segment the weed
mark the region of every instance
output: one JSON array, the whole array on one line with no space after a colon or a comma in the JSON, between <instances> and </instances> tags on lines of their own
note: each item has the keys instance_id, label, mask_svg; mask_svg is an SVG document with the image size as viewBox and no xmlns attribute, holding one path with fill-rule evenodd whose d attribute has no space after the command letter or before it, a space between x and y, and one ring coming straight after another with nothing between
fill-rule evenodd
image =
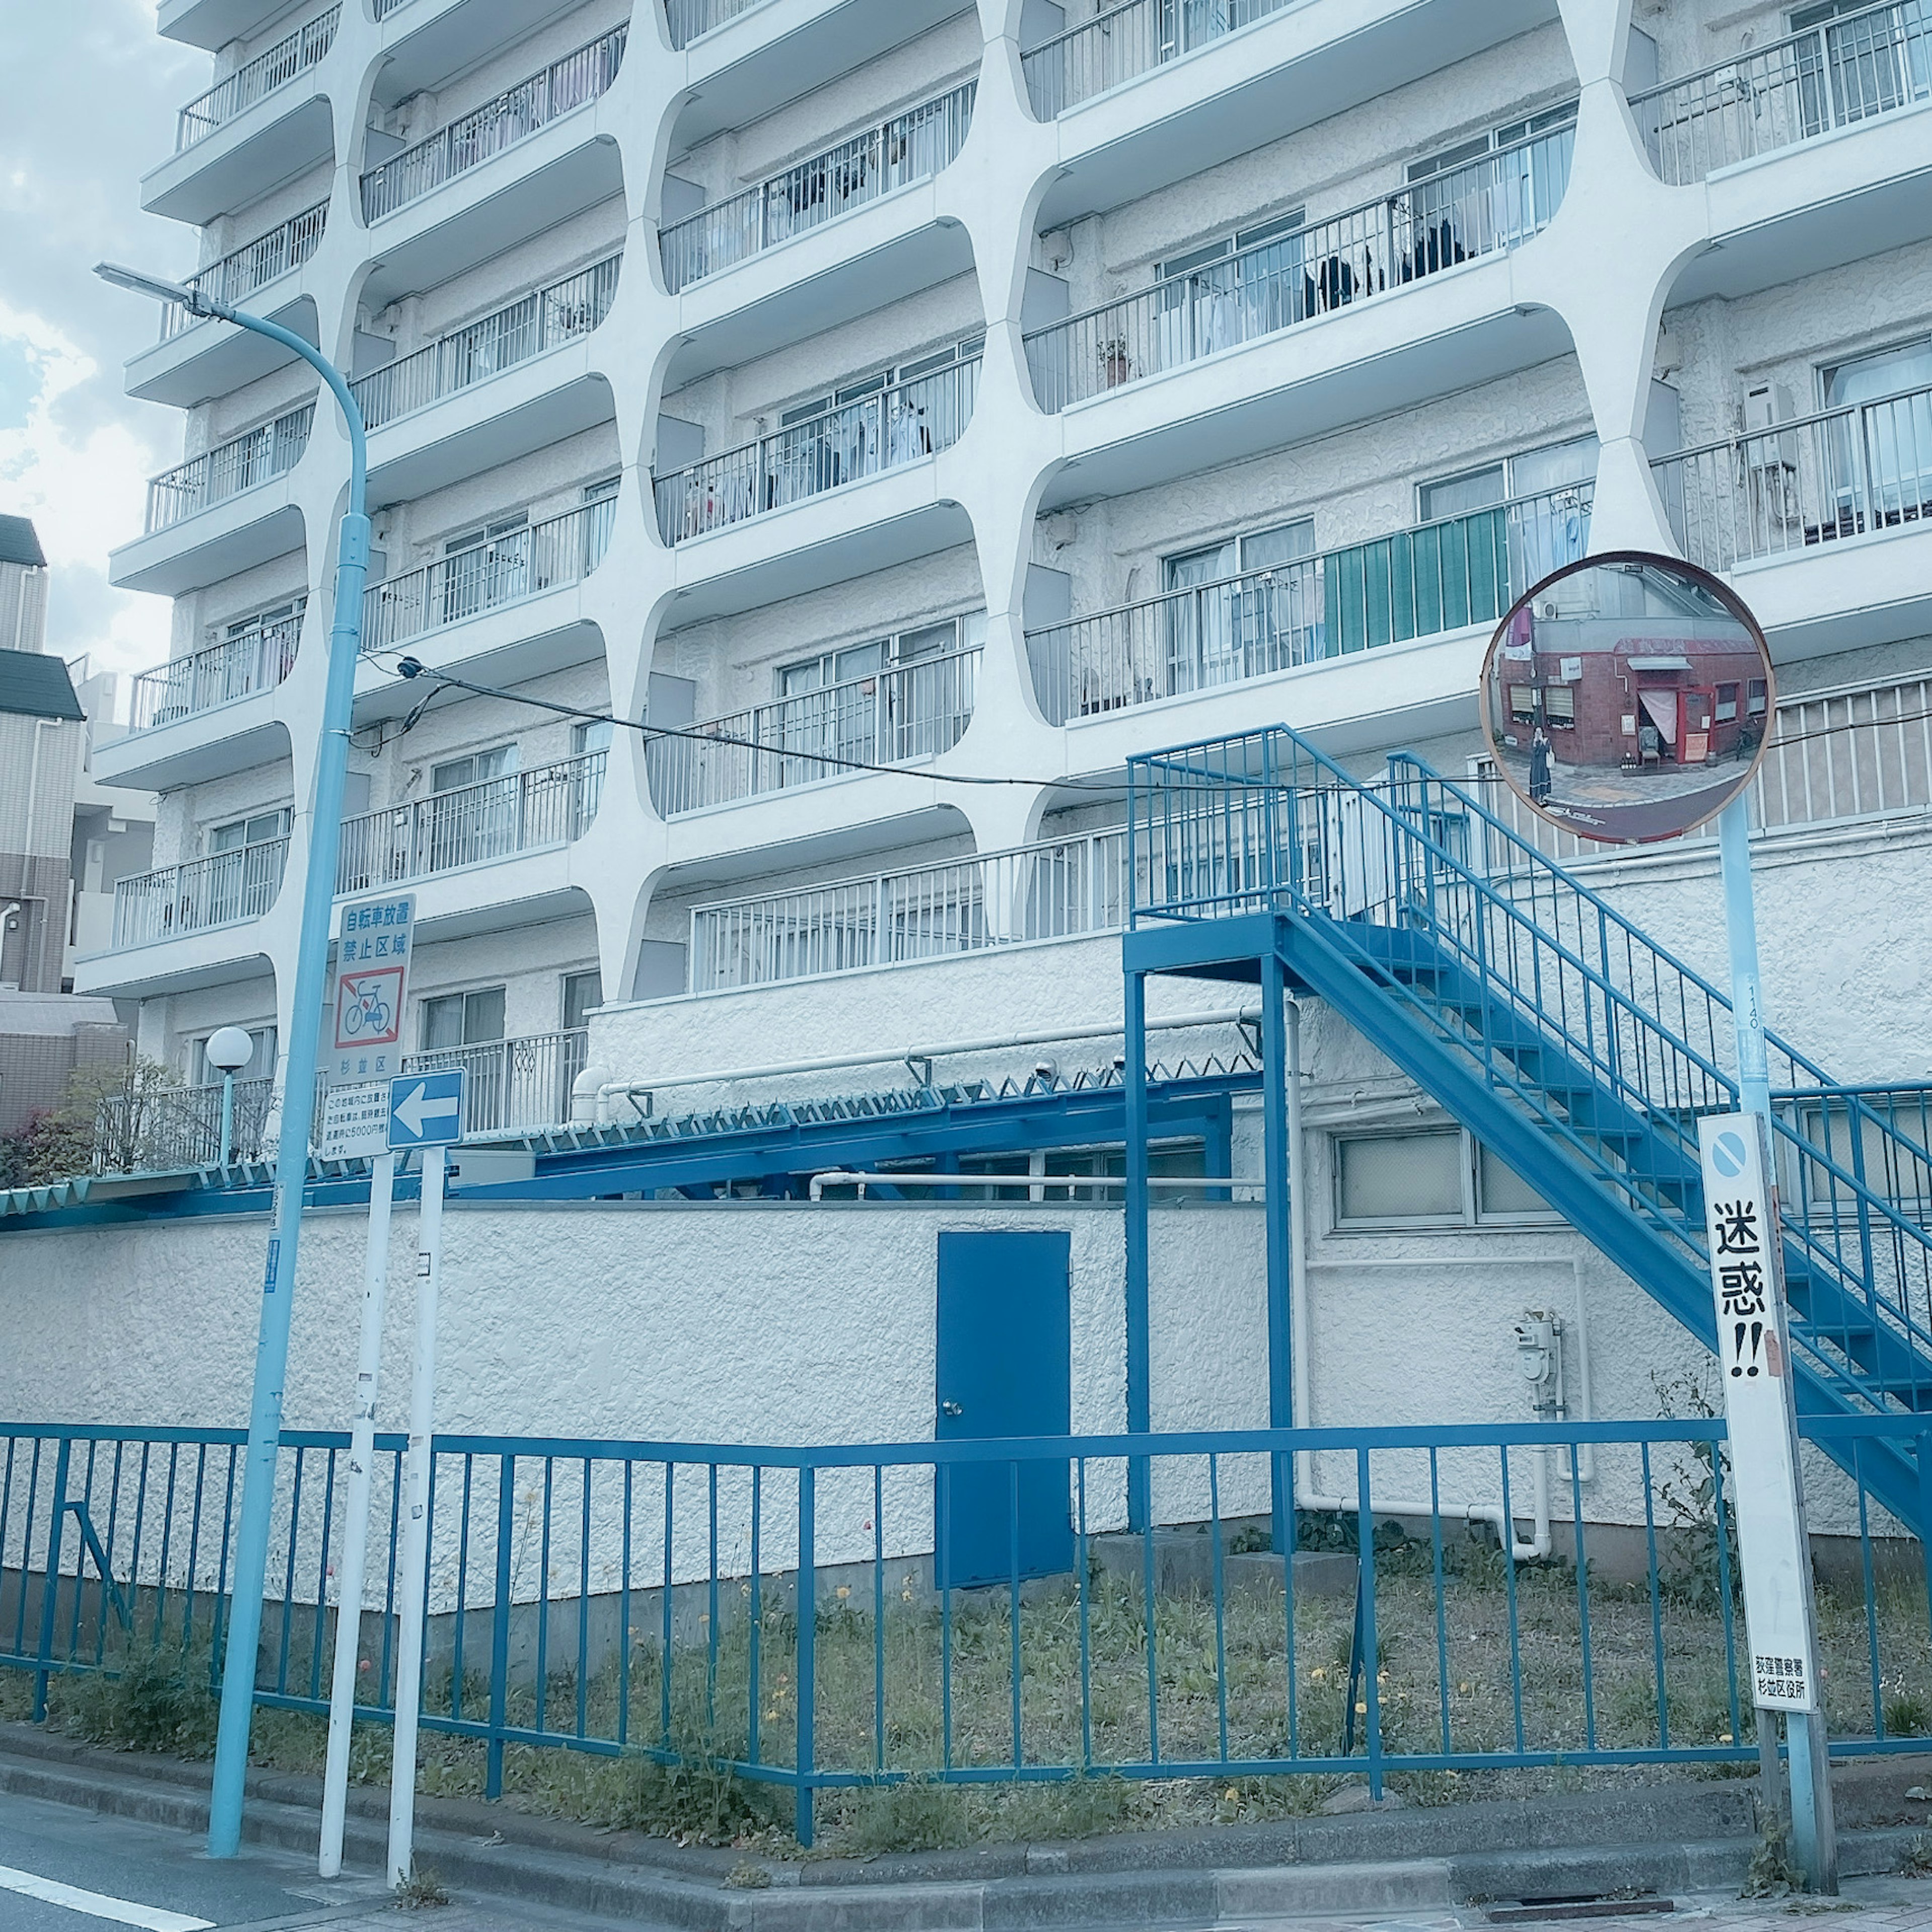
<instances>
[{"instance_id":1,"label":"weed","mask_svg":"<svg viewBox=\"0 0 1932 1932\"><path fill-rule=\"evenodd\" d=\"M398 1880L394 1888L394 1901L398 1909L416 1910L446 1906L452 1904L451 1896L434 1868L412 1864L407 1876Z\"/></svg>"},{"instance_id":2,"label":"weed","mask_svg":"<svg viewBox=\"0 0 1932 1932\"><path fill-rule=\"evenodd\" d=\"M1790 1897L1804 1891L1804 1876L1792 1858L1781 1821L1774 1818L1767 1822L1751 1859L1739 1897L1748 1900L1762 1900Z\"/></svg>"},{"instance_id":3,"label":"weed","mask_svg":"<svg viewBox=\"0 0 1932 1932\"><path fill-rule=\"evenodd\" d=\"M1918 1878L1932 1877L1932 1838L1924 1834L1916 1834L1906 1851L1900 1868L1904 1875Z\"/></svg>"},{"instance_id":4,"label":"weed","mask_svg":"<svg viewBox=\"0 0 1932 1932\"><path fill-rule=\"evenodd\" d=\"M772 1882L771 1873L768 1868L745 1859L735 1864L724 1881L725 1887L736 1889L759 1889L769 1888Z\"/></svg>"}]
</instances>

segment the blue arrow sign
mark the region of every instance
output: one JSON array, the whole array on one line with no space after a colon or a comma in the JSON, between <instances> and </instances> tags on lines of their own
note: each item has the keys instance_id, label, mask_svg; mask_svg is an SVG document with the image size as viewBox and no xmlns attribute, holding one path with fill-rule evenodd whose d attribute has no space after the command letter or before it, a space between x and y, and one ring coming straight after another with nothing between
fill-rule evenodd
<instances>
[{"instance_id":1,"label":"blue arrow sign","mask_svg":"<svg viewBox=\"0 0 1932 1932\"><path fill-rule=\"evenodd\" d=\"M462 1068L398 1077L389 1082L388 1145L398 1150L457 1142L460 1138L465 1073Z\"/></svg>"}]
</instances>

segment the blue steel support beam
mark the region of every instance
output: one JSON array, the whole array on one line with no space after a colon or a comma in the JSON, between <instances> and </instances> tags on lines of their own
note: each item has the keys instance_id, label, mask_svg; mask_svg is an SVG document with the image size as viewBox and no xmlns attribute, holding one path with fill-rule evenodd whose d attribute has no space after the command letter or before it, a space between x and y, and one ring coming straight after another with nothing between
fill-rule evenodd
<instances>
[{"instance_id":1,"label":"blue steel support beam","mask_svg":"<svg viewBox=\"0 0 1932 1932\"><path fill-rule=\"evenodd\" d=\"M1262 964L1264 1158L1269 1418L1271 1427L1293 1426L1292 1333L1291 1314L1289 1198L1291 1179L1286 1132L1287 1048L1284 1009L1286 971L1278 952L1271 950ZM1280 1552L1293 1548L1290 1501L1282 1492L1282 1459L1276 1458L1273 1506L1275 1550Z\"/></svg>"},{"instance_id":2,"label":"blue steel support beam","mask_svg":"<svg viewBox=\"0 0 1932 1932\"><path fill-rule=\"evenodd\" d=\"M1130 1434L1151 1430L1149 1280L1149 1100L1146 1068L1145 982L1143 975L1130 970L1124 977L1125 1314L1126 1422ZM1150 1465L1143 1459L1128 1464L1128 1513L1130 1528L1151 1535Z\"/></svg>"}]
</instances>

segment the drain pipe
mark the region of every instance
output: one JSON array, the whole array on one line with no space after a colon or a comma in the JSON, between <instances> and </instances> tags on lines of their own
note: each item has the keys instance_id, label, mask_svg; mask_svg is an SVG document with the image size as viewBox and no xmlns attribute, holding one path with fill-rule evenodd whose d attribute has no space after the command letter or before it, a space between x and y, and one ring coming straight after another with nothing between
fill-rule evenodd
<instances>
[{"instance_id":1,"label":"drain pipe","mask_svg":"<svg viewBox=\"0 0 1932 1932\"><path fill-rule=\"evenodd\" d=\"M809 1059L758 1066L704 1071L646 1079L604 1081L595 1090L596 1116L601 1124L608 1122L613 1100L629 1100L640 1118L649 1118L650 1106L637 1107L637 1100L664 1088L721 1084L902 1063L926 1085L932 1083L932 1062L943 1058L1075 1041L1122 1036L1122 1024L1114 1022L1078 1028L1059 1027L1028 1034L1009 1034L983 1039ZM1233 1025L1252 1022L1257 1016L1252 1010L1234 1007L1147 1022L1148 1032L1172 1031L1210 1025Z\"/></svg>"},{"instance_id":2,"label":"drain pipe","mask_svg":"<svg viewBox=\"0 0 1932 1932\"><path fill-rule=\"evenodd\" d=\"M1311 1298L1309 1276L1308 1200L1300 1036L1302 1012L1298 1000L1284 1000L1286 1018L1288 1138L1290 1155L1292 1421L1297 1427L1312 1426ZM1534 1451L1534 1532L1528 1544L1517 1540L1514 1520L1506 1520L1502 1504L1459 1504L1384 1498L1379 1506L1387 1515L1408 1516L1441 1516L1490 1523L1516 1562L1540 1561L1553 1546L1547 1450ZM1316 1487L1316 1451L1298 1452L1295 1486L1297 1508L1323 1514L1338 1514L1357 1510L1358 1500L1320 1492Z\"/></svg>"}]
</instances>

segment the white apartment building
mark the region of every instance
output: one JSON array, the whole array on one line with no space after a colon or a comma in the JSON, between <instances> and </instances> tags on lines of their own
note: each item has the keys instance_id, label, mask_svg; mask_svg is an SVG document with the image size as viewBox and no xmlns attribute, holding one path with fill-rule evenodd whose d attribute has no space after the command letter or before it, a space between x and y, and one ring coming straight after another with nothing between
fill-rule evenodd
<instances>
[{"instance_id":1,"label":"white apartment building","mask_svg":"<svg viewBox=\"0 0 1932 1932\"><path fill-rule=\"evenodd\" d=\"M1496 615L1531 580L1589 548L1676 550L1724 573L1763 620L1778 664L1772 757L1757 797L1774 1014L1842 1077L1892 1081L1932 1072L1918 950L1932 785L1932 22L1920 2L1737 5L1723 0L887 0L163 1L159 31L212 54L214 79L140 188L143 207L200 229L204 287L306 332L350 370L368 421L377 568L365 608L341 891L408 884L420 896L411 1049L465 1054L495 1096L482 1128L551 1126L592 1088L1118 1021L1125 760L1144 749L1286 721L1366 772L1405 746L1455 776L1477 770L1476 670ZM141 1047L198 1081L200 1043L223 1023L254 1030L265 1078L286 1033L346 439L307 366L220 323L168 314L127 386L184 412L184 461L152 484L146 528L116 553L116 581L174 598L174 656L138 681L130 733L98 756L103 779L161 794L153 872L119 883L111 944L76 967L77 988L140 1002ZM1695 964L1722 968L1708 842L1681 854L1594 859L1592 877ZM1488 1183L1467 1148L1432 1183L1445 1200L1388 1224L1480 1222ZM1378 1076L1318 1035L1310 1069L1346 1114ZM396 674L404 656L501 694L426 691Z\"/></svg>"}]
</instances>

